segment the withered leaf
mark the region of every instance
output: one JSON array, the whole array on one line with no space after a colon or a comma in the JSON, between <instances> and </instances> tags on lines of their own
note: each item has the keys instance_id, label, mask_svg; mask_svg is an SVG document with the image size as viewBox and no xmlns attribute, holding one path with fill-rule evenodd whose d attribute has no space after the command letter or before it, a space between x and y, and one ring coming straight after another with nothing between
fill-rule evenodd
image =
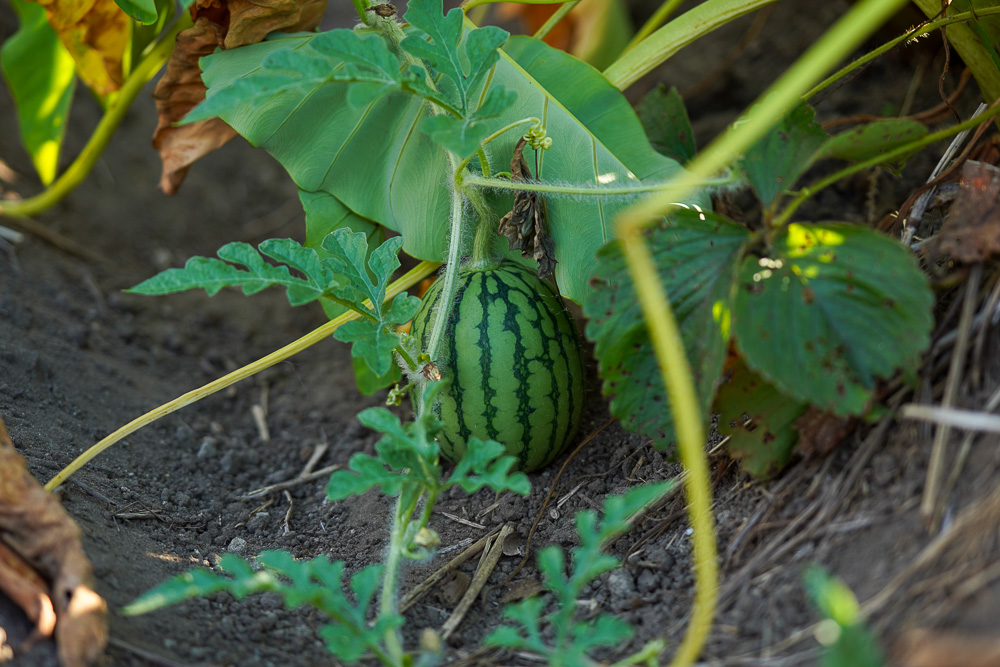
<instances>
[{"instance_id":1,"label":"withered leaf","mask_svg":"<svg viewBox=\"0 0 1000 667\"><path fill-rule=\"evenodd\" d=\"M47 593L54 609L56 618L55 635L61 664L70 667L92 665L103 653L107 643L107 608L103 599L94 592L91 565L83 550L80 529L62 507L56 497L43 489L28 471L24 459L17 453L0 419L0 539L6 548L43 577L48 585Z\"/></svg>"},{"instance_id":2,"label":"withered leaf","mask_svg":"<svg viewBox=\"0 0 1000 667\"><path fill-rule=\"evenodd\" d=\"M153 136L153 144L161 156L162 168L160 187L167 195L176 193L191 166L195 161L220 147L236 136L236 132L221 120L211 119L178 127L172 126L205 98L206 89L202 81L198 60L220 48L228 49L260 42L270 33L279 31L290 32L311 30L319 24L326 7L326 0L198 0L191 10L195 25L180 33L164 75L158 83L153 94L160 119Z\"/></svg>"},{"instance_id":3,"label":"withered leaf","mask_svg":"<svg viewBox=\"0 0 1000 667\"><path fill-rule=\"evenodd\" d=\"M840 417L811 405L795 422L793 427L799 432L799 439L796 448L799 453L806 457L825 457L837 447L849 435L853 432L857 425L859 420L853 417Z\"/></svg>"},{"instance_id":4,"label":"withered leaf","mask_svg":"<svg viewBox=\"0 0 1000 667\"><path fill-rule=\"evenodd\" d=\"M548 234L544 201L536 192L518 191L515 195L513 208L499 221L498 232L507 238L510 249L522 251L522 257L532 258L539 263L538 277L543 280L554 273L556 262L553 241ZM523 137L515 147L511 163L512 180L516 182L527 182L532 181L529 167L522 153L527 141Z\"/></svg>"},{"instance_id":5,"label":"withered leaf","mask_svg":"<svg viewBox=\"0 0 1000 667\"><path fill-rule=\"evenodd\" d=\"M990 164L969 160L963 166L959 183L960 189L940 232L937 250L939 254L946 255L960 262L971 263L982 261L1000 251L1000 168Z\"/></svg>"},{"instance_id":6,"label":"withered leaf","mask_svg":"<svg viewBox=\"0 0 1000 667\"><path fill-rule=\"evenodd\" d=\"M129 38L129 17L119 9L114 0L36 0L45 8L47 19L76 63L78 75L89 88L102 98L118 90L123 82L122 60Z\"/></svg>"}]
</instances>

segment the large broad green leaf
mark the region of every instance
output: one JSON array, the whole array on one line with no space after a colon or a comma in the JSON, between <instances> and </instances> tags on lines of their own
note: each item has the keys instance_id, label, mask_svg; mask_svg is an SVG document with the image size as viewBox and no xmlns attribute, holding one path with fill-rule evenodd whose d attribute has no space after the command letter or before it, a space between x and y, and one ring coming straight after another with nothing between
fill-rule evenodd
<instances>
[{"instance_id":1,"label":"large broad green leaf","mask_svg":"<svg viewBox=\"0 0 1000 667\"><path fill-rule=\"evenodd\" d=\"M353 107L348 101L348 91L360 84L334 80L339 63L331 54L342 48L343 30L316 35L288 37L218 53L202 60L209 96L195 117L218 115L254 144L272 152L304 191L329 193L355 214L403 234L405 251L417 258L442 261L448 237L449 203L448 163L444 151L422 131L427 105L421 98L398 91ZM581 61L529 38L511 38L484 84L517 93L514 104L488 122L491 132L522 118L535 117L542 119L554 144L542 159L542 178L594 188L666 180L678 171L679 165L653 151L626 99L601 74ZM634 201L633 197L589 196L547 197L549 224L559 263L555 272L563 294L582 301L595 266L594 251L613 237L613 217ZM518 131L507 133L486 147L492 171L507 171L515 143L529 125L522 125ZM511 195L490 195L489 202L497 219L511 207ZM357 101L372 89L362 84L351 99ZM364 40L381 40L379 34L361 33Z\"/></svg>"},{"instance_id":2,"label":"large broad green leaf","mask_svg":"<svg viewBox=\"0 0 1000 667\"><path fill-rule=\"evenodd\" d=\"M870 399L877 378L887 378L901 368L913 368L929 343L933 298L926 279L908 250L892 239L865 228L840 222L818 225L791 224L772 239L772 257L747 257L743 262L734 310L734 335L748 365L790 396L842 415L863 413Z\"/></svg>"},{"instance_id":3,"label":"large broad green leaf","mask_svg":"<svg viewBox=\"0 0 1000 667\"><path fill-rule=\"evenodd\" d=\"M707 415L724 362L729 338L732 292L741 253L750 236L746 229L722 218L693 209L673 212L669 222L647 231L647 239L679 325L685 349L694 374L703 414ZM612 396L611 411L630 430L647 435L665 445L673 439L672 417L659 369L642 313L617 240L600 249L598 273L591 285L591 292L584 304L584 312L590 320L585 333L594 342L605 394Z\"/></svg>"},{"instance_id":4,"label":"large broad green leaf","mask_svg":"<svg viewBox=\"0 0 1000 667\"><path fill-rule=\"evenodd\" d=\"M0 48L0 66L12 92L20 125L22 140L44 185L50 184L55 178L59 155L74 90L76 66L74 61L46 19L45 9L39 5L19 0L10 0L19 17L22 27Z\"/></svg>"}]
</instances>

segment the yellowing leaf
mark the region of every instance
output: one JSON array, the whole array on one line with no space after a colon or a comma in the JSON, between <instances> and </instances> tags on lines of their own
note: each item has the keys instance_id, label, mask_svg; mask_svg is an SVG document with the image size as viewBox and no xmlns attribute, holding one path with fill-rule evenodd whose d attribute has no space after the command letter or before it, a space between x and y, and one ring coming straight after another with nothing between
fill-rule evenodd
<instances>
[{"instance_id":1,"label":"yellowing leaf","mask_svg":"<svg viewBox=\"0 0 1000 667\"><path fill-rule=\"evenodd\" d=\"M0 49L0 66L9 85L14 99L23 142L44 185L49 185L55 179L60 149L64 135L75 83L75 63L45 18L44 10L37 5L19 0L11 0L22 26Z\"/></svg>"},{"instance_id":2,"label":"yellowing leaf","mask_svg":"<svg viewBox=\"0 0 1000 667\"><path fill-rule=\"evenodd\" d=\"M123 81L122 61L129 37L129 17L120 10L113 0L39 0L38 4L45 8L47 19L77 64L77 73L87 86L103 99L119 89Z\"/></svg>"}]
</instances>

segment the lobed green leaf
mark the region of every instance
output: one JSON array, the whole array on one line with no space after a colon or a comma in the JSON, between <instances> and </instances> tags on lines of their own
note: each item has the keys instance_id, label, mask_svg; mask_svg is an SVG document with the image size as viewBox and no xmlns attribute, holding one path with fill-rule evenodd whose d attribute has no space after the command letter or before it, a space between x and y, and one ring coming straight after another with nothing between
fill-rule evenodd
<instances>
[{"instance_id":1,"label":"lobed green leaf","mask_svg":"<svg viewBox=\"0 0 1000 667\"><path fill-rule=\"evenodd\" d=\"M319 299L335 281L333 275L321 266L313 250L301 247L294 241L285 239L268 241L260 245L260 253L247 243L237 242L226 244L217 253L220 259L197 257L190 258L183 268L171 268L126 291L146 295L162 295L194 289L204 289L209 296L213 296L226 287L241 287L244 295L252 295L272 286L285 287L288 300L294 307ZM315 271L302 277L293 276L287 266L274 266L264 261L262 254L281 261L287 261L297 269Z\"/></svg>"},{"instance_id":2,"label":"lobed green leaf","mask_svg":"<svg viewBox=\"0 0 1000 667\"><path fill-rule=\"evenodd\" d=\"M456 465L448 480L448 485L458 485L469 494L474 493L485 486L497 492L508 490L523 496L530 494L530 482L523 472L511 472L511 468L517 463L516 457L504 455L506 449L502 444L492 440L483 441L473 436L467 441L465 454Z\"/></svg>"}]
</instances>

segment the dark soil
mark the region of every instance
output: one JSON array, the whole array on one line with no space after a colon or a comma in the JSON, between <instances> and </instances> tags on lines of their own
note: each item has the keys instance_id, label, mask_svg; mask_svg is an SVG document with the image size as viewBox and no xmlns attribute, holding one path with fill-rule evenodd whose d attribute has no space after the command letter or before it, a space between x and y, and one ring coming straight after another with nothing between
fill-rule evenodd
<instances>
[{"instance_id":1,"label":"dark soil","mask_svg":"<svg viewBox=\"0 0 1000 667\"><path fill-rule=\"evenodd\" d=\"M145 298L121 291L193 255L211 255L225 242L303 236L304 225L294 186L272 158L237 141L194 167L178 196L167 199L156 190L160 166L148 142L156 122L151 100L144 94L83 186L38 220L108 260L83 260L30 236L16 246L0 240L0 414L34 475L44 483L94 442L148 410L275 350L325 322L319 309L292 309L277 291L246 298L236 293ZM319 443L330 444L318 466L345 463L355 451L372 451L375 436L356 425L356 413L385 399L356 392L347 347L331 340L139 431L82 468L60 491L64 506L82 527L100 592L112 609L107 665L307 665L333 662L316 632L325 620L312 611L286 611L275 596L205 598L140 617L122 617L117 610L157 583L229 551L250 556L266 549L285 549L302 558L323 554L345 561L350 572L381 560L387 539L390 504L375 494L329 504L322 479L281 492L248 502L236 496L296 476ZM782 477L764 485L751 481L719 449L711 456L721 567L721 608L703 658L713 664L812 663L817 645L806 629L818 620L803 591L801 573L808 563L822 563L868 601L901 572L909 572L870 618L887 647L914 626L996 633L1000 588L988 577L970 592L961 587L998 560L994 551L965 549L962 574L945 582L932 578L954 566L935 557L907 570L924 548L939 536L923 527L918 507L931 448L927 430L894 423L881 430L861 429L826 459L799 462ZM636 94L660 81L689 87L713 76L689 107L702 145L741 110L845 10L846 3L780 2L759 35L717 76L713 73L754 22L749 16L677 56L662 72L637 86ZM621 657L651 638L665 635L673 647L683 636L693 594L689 531L679 494L612 545L626 563L586 589L581 611L611 610L637 627L636 639L605 657ZM634 485L678 475L671 458L615 424L600 433L566 468L531 545L575 545L574 514ZM459 552L453 549L508 521L526 536L561 463L533 476L530 498L456 493L441 500L431 525L443 538L440 556L405 569L405 591ZM913 80L917 85L915 111L938 104L939 41L888 55L841 89L818 109L821 119L856 113L897 113ZM875 220L895 208L926 178L942 147L912 159L902 177L855 178L820 195L814 219ZM522 664L520 656L475 653L483 637L500 622L500 590L470 612L447 651L449 661L478 654L478 664ZM977 443L950 499L950 519L996 487L1000 449ZM12 104L5 88L0 97L0 157L19 177L6 188L27 196L39 189L18 140ZM406 642L415 647L422 627L440 627L455 604L442 589L407 612ZM76 155L98 116L95 104L83 93L74 108L66 155ZM15 648L30 630L19 611L0 595L0 629ZM595 379L582 434L589 434L609 419ZM56 664L52 644L42 643L14 662L26 665ZM520 557L504 557L490 584L513 572ZM270 436L266 440L252 417L253 406L263 407ZM0 8L0 38L14 30L9 8ZM964 114L977 102L972 90L961 101ZM532 560L517 578L538 577Z\"/></svg>"}]
</instances>

